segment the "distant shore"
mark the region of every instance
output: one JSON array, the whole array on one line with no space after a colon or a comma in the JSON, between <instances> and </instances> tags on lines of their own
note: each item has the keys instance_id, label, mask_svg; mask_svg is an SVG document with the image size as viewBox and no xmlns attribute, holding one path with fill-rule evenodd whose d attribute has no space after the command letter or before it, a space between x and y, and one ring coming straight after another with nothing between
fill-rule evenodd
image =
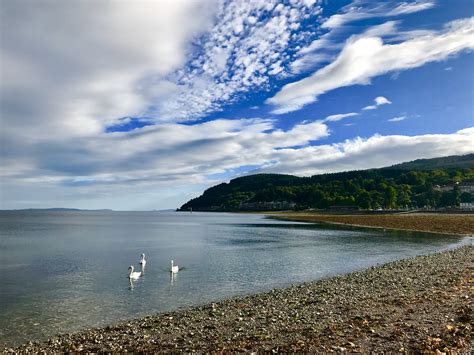
<instances>
[{"instance_id":1,"label":"distant shore","mask_svg":"<svg viewBox=\"0 0 474 355\"><path fill-rule=\"evenodd\" d=\"M86 352L145 351L173 352L284 351L317 351L380 352L395 351L414 352L435 351L472 352L474 348L472 336L472 277L474 270L474 247L470 245L450 251L393 262L362 271L261 294L222 301L205 306L150 316L101 328L57 336L44 343L29 343L14 349L4 349L5 352L47 352L82 351Z\"/></svg>"},{"instance_id":2,"label":"distant shore","mask_svg":"<svg viewBox=\"0 0 474 355\"><path fill-rule=\"evenodd\" d=\"M412 214L385 214L381 215L367 214L325 214L306 212L283 212L269 214L273 218L304 222L340 224L363 227L380 228L403 230L446 234L469 235L474 235L474 214L438 214L434 213L424 214L420 213Z\"/></svg>"}]
</instances>

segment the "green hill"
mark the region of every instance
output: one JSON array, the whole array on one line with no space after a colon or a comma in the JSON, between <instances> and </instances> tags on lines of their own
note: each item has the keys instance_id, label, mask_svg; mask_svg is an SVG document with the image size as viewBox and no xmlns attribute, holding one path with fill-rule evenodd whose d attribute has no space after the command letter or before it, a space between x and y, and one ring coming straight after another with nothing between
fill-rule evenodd
<instances>
[{"instance_id":1,"label":"green hill","mask_svg":"<svg viewBox=\"0 0 474 355\"><path fill-rule=\"evenodd\" d=\"M391 166L386 168L387 169L419 170L428 170L439 169L473 167L474 165L474 154L469 154L461 156L451 156L438 158L426 159L420 159Z\"/></svg>"},{"instance_id":2,"label":"green hill","mask_svg":"<svg viewBox=\"0 0 474 355\"><path fill-rule=\"evenodd\" d=\"M426 206L439 207L457 205L461 202L471 202L472 198L470 193L463 191L463 183L474 180L474 154L439 158L418 160L385 168L343 172L302 177L278 174L257 174L236 178L227 183L222 183L208 189L200 196L185 203L179 210L184 211L192 210L197 211L249 211L303 209L311 208L326 209L335 206L344 206L363 209L422 207Z\"/></svg>"}]
</instances>

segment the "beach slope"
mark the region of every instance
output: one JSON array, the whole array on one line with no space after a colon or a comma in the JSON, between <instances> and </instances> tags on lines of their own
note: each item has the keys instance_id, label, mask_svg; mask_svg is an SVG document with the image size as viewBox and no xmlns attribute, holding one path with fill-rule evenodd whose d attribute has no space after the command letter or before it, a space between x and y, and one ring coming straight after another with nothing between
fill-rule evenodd
<instances>
[{"instance_id":1,"label":"beach slope","mask_svg":"<svg viewBox=\"0 0 474 355\"><path fill-rule=\"evenodd\" d=\"M427 232L447 234L470 235L474 234L474 214L446 214L424 213L382 214L323 214L307 212L284 212L269 214L273 218L303 222L324 223L341 224L357 226L404 230Z\"/></svg>"},{"instance_id":2,"label":"beach slope","mask_svg":"<svg viewBox=\"0 0 474 355\"><path fill-rule=\"evenodd\" d=\"M471 336L474 280L474 246L468 245L455 250L393 262L363 271L256 295L228 300L200 307L142 318L102 328L58 336L42 343L29 343L18 348L4 350L17 352L34 351L85 351L89 352L118 351L253 351L257 350L290 351L411 351L449 351L472 352L474 348Z\"/></svg>"}]
</instances>

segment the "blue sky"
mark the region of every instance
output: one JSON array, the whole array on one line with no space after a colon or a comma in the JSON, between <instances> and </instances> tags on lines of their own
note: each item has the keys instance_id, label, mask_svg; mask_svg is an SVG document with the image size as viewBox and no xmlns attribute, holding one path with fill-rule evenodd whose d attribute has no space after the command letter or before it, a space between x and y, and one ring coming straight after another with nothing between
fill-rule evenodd
<instances>
[{"instance_id":1,"label":"blue sky","mask_svg":"<svg viewBox=\"0 0 474 355\"><path fill-rule=\"evenodd\" d=\"M410 160L474 152L474 7L471 0L372 1L366 0L302 0L280 1L170 0L108 1L0 0L1 70L1 208L68 207L137 210L175 208L212 185L245 174L263 172L284 173L304 176L329 172L380 167Z\"/></svg>"}]
</instances>

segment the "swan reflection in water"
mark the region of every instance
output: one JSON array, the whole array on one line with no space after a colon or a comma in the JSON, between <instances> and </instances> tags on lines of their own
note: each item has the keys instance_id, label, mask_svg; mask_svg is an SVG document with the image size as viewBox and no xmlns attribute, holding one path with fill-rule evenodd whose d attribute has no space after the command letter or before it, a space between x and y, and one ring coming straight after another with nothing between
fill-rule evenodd
<instances>
[{"instance_id":1,"label":"swan reflection in water","mask_svg":"<svg viewBox=\"0 0 474 355\"><path fill-rule=\"evenodd\" d=\"M172 287L177 280L177 273L170 273L170 284Z\"/></svg>"},{"instance_id":2,"label":"swan reflection in water","mask_svg":"<svg viewBox=\"0 0 474 355\"><path fill-rule=\"evenodd\" d=\"M129 278L129 290L133 290L134 288L134 283L133 279Z\"/></svg>"}]
</instances>

